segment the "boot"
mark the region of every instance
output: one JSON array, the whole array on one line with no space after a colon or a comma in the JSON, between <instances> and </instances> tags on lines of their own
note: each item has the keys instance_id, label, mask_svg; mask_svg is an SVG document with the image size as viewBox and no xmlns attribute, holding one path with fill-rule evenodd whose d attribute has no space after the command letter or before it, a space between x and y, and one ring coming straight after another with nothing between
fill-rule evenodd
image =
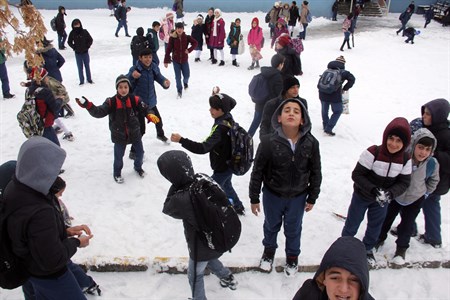
<instances>
[{"instance_id":1,"label":"boot","mask_svg":"<svg viewBox=\"0 0 450 300\"><path fill-rule=\"evenodd\" d=\"M239 67L239 65L236 60L236 59L232 61L232 65L238 67Z\"/></svg>"},{"instance_id":2,"label":"boot","mask_svg":"<svg viewBox=\"0 0 450 300\"><path fill-rule=\"evenodd\" d=\"M225 64L223 60L221 60L219 64L219 66L224 66Z\"/></svg>"},{"instance_id":3,"label":"boot","mask_svg":"<svg viewBox=\"0 0 450 300\"><path fill-rule=\"evenodd\" d=\"M259 61L256 61L255 69L256 68L260 68Z\"/></svg>"},{"instance_id":4,"label":"boot","mask_svg":"<svg viewBox=\"0 0 450 300\"><path fill-rule=\"evenodd\" d=\"M348 39L347 42L348 49L353 49L350 47L350 43Z\"/></svg>"},{"instance_id":5,"label":"boot","mask_svg":"<svg viewBox=\"0 0 450 300\"><path fill-rule=\"evenodd\" d=\"M212 64L216 64L217 62L217 61L214 57L212 60Z\"/></svg>"},{"instance_id":6,"label":"boot","mask_svg":"<svg viewBox=\"0 0 450 300\"><path fill-rule=\"evenodd\" d=\"M340 51L344 51L343 48L346 42L345 39L340 48Z\"/></svg>"},{"instance_id":7,"label":"boot","mask_svg":"<svg viewBox=\"0 0 450 300\"><path fill-rule=\"evenodd\" d=\"M400 257L404 260L405 260L405 256L407 248L404 248L398 247L397 246L396 251L394 255L394 258L399 256Z\"/></svg>"},{"instance_id":8,"label":"boot","mask_svg":"<svg viewBox=\"0 0 450 300\"><path fill-rule=\"evenodd\" d=\"M248 67L248 70L253 70L254 68L255 63L253 60L251 66Z\"/></svg>"}]
</instances>

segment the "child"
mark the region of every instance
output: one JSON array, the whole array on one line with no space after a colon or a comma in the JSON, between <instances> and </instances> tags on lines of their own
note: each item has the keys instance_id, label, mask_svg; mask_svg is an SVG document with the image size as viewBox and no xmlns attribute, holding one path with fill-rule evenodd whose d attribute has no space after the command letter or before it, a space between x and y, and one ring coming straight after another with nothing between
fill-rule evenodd
<instances>
[{"instance_id":1,"label":"child","mask_svg":"<svg viewBox=\"0 0 450 300\"><path fill-rule=\"evenodd\" d=\"M146 36L149 41L150 46L152 51L152 60L158 67L159 65L159 57L157 56L157 52L159 49L159 44L158 35L161 25L158 21L154 21L152 24L152 28L148 28L147 31L147 36Z\"/></svg>"},{"instance_id":2,"label":"child","mask_svg":"<svg viewBox=\"0 0 450 300\"><path fill-rule=\"evenodd\" d=\"M102 118L109 115L109 126L111 133L111 139L114 144L114 153L113 176L114 180L120 184L124 182L121 172L123 165L123 158L127 144L132 144L136 152L136 157L134 161L134 169L141 178L145 177L145 172L142 168L144 151L142 141L141 129L139 115L145 115L148 121L157 124L160 119L154 113L140 98L129 93L131 85L129 79L124 75L119 75L116 80L116 85L117 94L111 97L106 99L102 105L96 106L86 98L84 96L80 99L76 97L76 101L82 108L86 108L91 115L96 118Z\"/></svg>"},{"instance_id":3,"label":"child","mask_svg":"<svg viewBox=\"0 0 450 300\"><path fill-rule=\"evenodd\" d=\"M411 183L406 191L389 204L387 214L385 219L378 239L377 246L379 247L383 244L387 237L388 232L399 212L401 216L401 221L397 229L397 233L398 237L396 241L397 247L394 256L394 261L397 258L404 260L406 251L409 247L409 242L413 231L415 219L419 213L423 203L428 195L434 191L439 181L439 166L435 158L431 156L436 147L437 142L434 136L428 129L422 128L414 133L411 144L412 160L412 166Z\"/></svg>"},{"instance_id":4,"label":"child","mask_svg":"<svg viewBox=\"0 0 450 300\"><path fill-rule=\"evenodd\" d=\"M91 76L90 66L90 62L89 49L92 45L93 41L92 37L86 29L84 29L79 19L74 19L72 22L72 30L69 35L68 40L68 44L74 51L77 64L79 78L80 82L79 85L82 86L85 82L85 78L83 74L83 65L86 73L86 78L88 83L92 84L94 83Z\"/></svg>"},{"instance_id":5,"label":"child","mask_svg":"<svg viewBox=\"0 0 450 300\"><path fill-rule=\"evenodd\" d=\"M428 27L427 26L431 21L434 17L434 7L432 4L427 11L426 11L424 15L425 19L425 21L424 28Z\"/></svg>"},{"instance_id":6,"label":"child","mask_svg":"<svg viewBox=\"0 0 450 300\"><path fill-rule=\"evenodd\" d=\"M163 213L178 219L183 219L184 232L188 246L189 254L188 277L192 292L192 299L206 299L204 283L203 279L204 275L204 271L206 267L220 279L220 285L235 290L238 283L229 269L223 266L218 258L223 254L207 247L196 232L197 223L190 197L191 197L191 186L194 181L194 170L190 158L185 152L177 150L172 150L164 153L159 157L157 162L160 173L168 180L172 183L164 204Z\"/></svg>"},{"instance_id":7,"label":"child","mask_svg":"<svg viewBox=\"0 0 450 300\"><path fill-rule=\"evenodd\" d=\"M414 39L415 35L419 35L420 33L420 31L418 30L416 30L412 27L407 27L409 28L405 29L403 33L407 38L405 41L405 43L409 43L407 42L411 41L411 44L414 44Z\"/></svg>"},{"instance_id":8,"label":"child","mask_svg":"<svg viewBox=\"0 0 450 300\"><path fill-rule=\"evenodd\" d=\"M274 33L272 37L271 44L271 49L272 49L278 37L279 37L283 34L287 34L289 37L289 33L285 25L285 21L281 18L277 21L276 28L275 27Z\"/></svg>"},{"instance_id":9,"label":"child","mask_svg":"<svg viewBox=\"0 0 450 300\"><path fill-rule=\"evenodd\" d=\"M236 17L235 22L231 22L229 35L227 41L231 49L230 48L230 53L232 56L232 65L238 67L239 65L236 60L236 56L238 53L239 44L240 40L241 32L241 26L240 28L241 21L238 17L237 19Z\"/></svg>"},{"instance_id":10,"label":"child","mask_svg":"<svg viewBox=\"0 0 450 300\"><path fill-rule=\"evenodd\" d=\"M148 39L144 35L144 31L143 27L140 27L136 29L136 35L132 37L131 44L130 42L130 47L132 58L132 65L136 65L137 61L138 61L140 52L144 49L149 47L149 43Z\"/></svg>"},{"instance_id":11,"label":"child","mask_svg":"<svg viewBox=\"0 0 450 300\"><path fill-rule=\"evenodd\" d=\"M232 185L232 171L227 163L231 156L231 140L228 134L231 125L234 121L230 112L236 104L235 100L226 94L220 93L215 89L218 92L209 98L210 109L209 110L214 122L211 132L204 142L196 142L183 137L177 133L171 134L171 141L180 143L186 149L197 154L201 154L210 153L210 164L213 171L212 177L222 188L226 192L227 198L232 199L233 206L239 215L244 215L245 211L244 207Z\"/></svg>"},{"instance_id":12,"label":"child","mask_svg":"<svg viewBox=\"0 0 450 300\"><path fill-rule=\"evenodd\" d=\"M311 133L311 122L307 110L299 99L290 98L281 103L272 117L272 125L276 131L272 134L263 136L258 147L250 180L249 193L252 213L257 216L260 212L260 196L262 183L264 183L263 194L263 205L265 218L264 223L264 238L262 242L264 246L264 251L260 263L260 268L266 271L271 271L277 246L277 235L283 223L286 240L285 252L286 256L285 274L289 277L297 273L303 213L312 210L320 191L322 177L319 143Z\"/></svg>"},{"instance_id":13,"label":"child","mask_svg":"<svg viewBox=\"0 0 450 300\"><path fill-rule=\"evenodd\" d=\"M249 51L251 55L252 60L252 64L248 68L248 70L253 70L254 68L258 68L260 67L259 62L260 59L262 59L262 55L260 53L263 43L264 38L263 36L263 32L261 27L259 27L259 20L256 16L252 21L252 27L249 32L247 40L249 47Z\"/></svg>"},{"instance_id":14,"label":"child","mask_svg":"<svg viewBox=\"0 0 450 300\"><path fill-rule=\"evenodd\" d=\"M344 51L343 47L344 49L345 44L347 44L348 49L351 49L350 44L350 38L351 30L353 15L351 12L344 21L342 25L342 29L344 34L344 40L340 48L340 51Z\"/></svg>"},{"instance_id":15,"label":"child","mask_svg":"<svg viewBox=\"0 0 450 300\"><path fill-rule=\"evenodd\" d=\"M354 182L354 190L346 221L342 232L342 236L355 236L367 210L368 225L363 239L366 249L368 263L375 268L376 261L373 253L373 249L376 245L387 210L388 204L393 199L399 196L405 192L410 183L411 171L411 161L405 152L410 142L411 137L409 125L405 118L398 117L394 119L389 123L384 131L382 144L379 146L374 145L366 149L361 155L357 164L352 173L352 178Z\"/></svg>"},{"instance_id":16,"label":"child","mask_svg":"<svg viewBox=\"0 0 450 300\"><path fill-rule=\"evenodd\" d=\"M195 62L200 62L200 57L202 52L203 44L203 35L206 34L206 28L204 23L203 25L203 17L200 13L194 21L193 20L192 32L191 30L191 35L197 42L197 46L195 49Z\"/></svg>"}]
</instances>

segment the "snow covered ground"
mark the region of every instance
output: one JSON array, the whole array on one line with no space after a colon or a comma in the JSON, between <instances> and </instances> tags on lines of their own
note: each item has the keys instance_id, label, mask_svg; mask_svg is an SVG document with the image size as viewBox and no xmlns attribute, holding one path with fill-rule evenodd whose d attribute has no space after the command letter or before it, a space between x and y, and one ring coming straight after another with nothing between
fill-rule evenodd
<instances>
[{"instance_id":1,"label":"snow covered ground","mask_svg":"<svg viewBox=\"0 0 450 300\"><path fill-rule=\"evenodd\" d=\"M409 23L422 31L414 45L404 43L404 39L394 33L400 26L397 14L383 18L359 18L354 49L339 52L344 35L340 31L342 18L336 23L322 18L314 19L308 28L302 60L304 76L298 77L301 83L300 96L308 100L314 135L320 140L323 178L322 190L314 209L304 216L300 265L318 264L327 248L340 234L344 223L333 217L331 212L346 213L353 192L351 173L362 151L370 145L381 143L381 135L387 123L395 117L402 116L410 120L420 116L420 106L436 97L450 99L450 33L434 21L423 30L424 18L415 14ZM155 138L154 126L150 124L143 139L146 157L143 167L148 175L142 180L133 171L132 161L125 157L123 173L125 184L117 185L112 177L113 146L111 142L107 119L95 119L71 101L76 117L64 121L77 139L72 143L61 139L62 147L68 152L63 177L69 184L63 198L75 220L74 224L89 224L94 234L90 247L79 250L73 259L77 262L111 262L116 257L146 258L150 263L154 257L184 257L188 255L181 222L166 216L161 212L169 184L159 173L155 161L166 150L183 148L178 144L164 145ZM203 52L200 63L194 63L192 54L190 59L191 77L188 89L181 100L176 98L174 73L171 65L166 69L161 64L161 72L173 83L169 91L157 86L158 108L163 118L166 135L175 132L195 140L203 140L209 133L212 122L209 112L208 98L213 86L219 85L222 91L234 97L238 103L232 113L240 124L248 128L253 117L253 105L247 93L248 82L259 70L247 71L251 61L248 51L238 58L239 69L231 65L231 55L226 47L225 66L211 65L207 60L209 53ZM85 96L96 104L115 94L114 84L117 76L128 71L131 66L130 38L124 37L123 28L118 39L113 36L117 21L104 9L67 11L68 34L71 21L78 17L95 41L90 51L92 76L95 84L80 87L74 55L70 48L60 53L67 59L62 71L65 84L72 98ZM371 270L370 292L377 299L450 299L450 269L433 269ZM186 275L157 274L151 267L147 272L125 273L91 273L104 291L103 299L186 299L191 295ZM327 63L342 54L347 60L346 68L356 76L356 82L350 93L350 115L342 115L335 129L336 137L324 136L321 127L320 105L316 84ZM206 276L206 291L209 299L291 299L301 284L314 274L302 272L294 278L287 278L281 273L265 274L254 272L236 274L239 285L236 291L221 289L215 276ZM15 118L24 98L24 89L18 84L25 79L22 70L23 56L8 59L7 64L12 91L17 99L0 101L0 162L16 159L19 148L25 139ZM262 252L263 216L255 217L249 212L248 184L250 174L233 179L235 188L248 210L247 215L241 218L243 230L241 238L232 253L223 254L222 261L229 266L256 265ZM442 197L442 217L443 249L436 249L413 240L407 254L407 262L449 260L450 221L449 210L450 196ZM148 28L154 20L158 20L167 12L160 9L133 9L128 17L129 31L132 36L138 26ZM242 31L246 38L253 17L257 16L263 23L264 13L224 13L226 28L237 17L241 18ZM211 174L207 155L190 154L196 171ZM390 236L376 257L381 263L391 258L395 250L394 238ZM268 28L263 24L266 38L262 65L269 65L274 51L269 47ZM0 299L22 299L20 290L0 291ZM284 236L280 232L277 258L284 259ZM46 25L57 11L42 11ZM188 13L185 20L189 25L198 13ZM423 232L423 215L418 216L419 231ZM364 221L356 237L362 238L365 228ZM48 32L47 38L56 40L56 32ZM164 54L161 48L158 53L161 60ZM188 25L185 32L191 33Z\"/></svg>"}]
</instances>

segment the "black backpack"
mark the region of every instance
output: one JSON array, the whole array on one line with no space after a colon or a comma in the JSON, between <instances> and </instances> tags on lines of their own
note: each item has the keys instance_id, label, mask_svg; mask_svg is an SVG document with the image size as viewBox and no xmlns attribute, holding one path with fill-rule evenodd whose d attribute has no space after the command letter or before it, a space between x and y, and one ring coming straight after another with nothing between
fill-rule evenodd
<instances>
[{"instance_id":1,"label":"black backpack","mask_svg":"<svg viewBox=\"0 0 450 300\"><path fill-rule=\"evenodd\" d=\"M238 216L233 207L226 197L225 193L215 181L207 175L199 173L195 175L195 179L190 188L190 198L192 203L195 216L198 226L198 235L200 239L207 247L220 253L223 253L232 249L234 245L238 242L241 232L241 223Z\"/></svg>"},{"instance_id":2,"label":"black backpack","mask_svg":"<svg viewBox=\"0 0 450 300\"><path fill-rule=\"evenodd\" d=\"M57 27L56 22L57 18L55 15L55 17L51 19L50 24L51 28L53 31L57 31Z\"/></svg>"},{"instance_id":3,"label":"black backpack","mask_svg":"<svg viewBox=\"0 0 450 300\"><path fill-rule=\"evenodd\" d=\"M150 48L150 43L148 38L146 37L135 36L132 40L130 46L131 51L133 56L139 56L141 51L145 49Z\"/></svg>"},{"instance_id":4,"label":"black backpack","mask_svg":"<svg viewBox=\"0 0 450 300\"><path fill-rule=\"evenodd\" d=\"M269 82L268 81L262 74L263 73L258 73L260 74L255 75L250 82L248 88L248 92L253 102L257 104L263 104L267 101L270 96Z\"/></svg>"},{"instance_id":5,"label":"black backpack","mask_svg":"<svg viewBox=\"0 0 450 300\"><path fill-rule=\"evenodd\" d=\"M134 94L129 94L129 96L132 108L134 112L138 118L139 121L141 134L144 135L146 130L146 116L137 109L136 98L138 96L132 95ZM115 118L115 114L117 109L116 96L113 96L109 98L111 107L113 112L112 111L111 117L113 121Z\"/></svg>"},{"instance_id":6,"label":"black backpack","mask_svg":"<svg viewBox=\"0 0 450 300\"><path fill-rule=\"evenodd\" d=\"M225 125L230 128L228 134L230 136L231 144L231 156L227 163L230 168L234 174L239 176L246 174L251 167L254 159L254 151L253 140L252 138L245 129L241 127L238 123L233 121L232 123L226 122Z\"/></svg>"}]
</instances>

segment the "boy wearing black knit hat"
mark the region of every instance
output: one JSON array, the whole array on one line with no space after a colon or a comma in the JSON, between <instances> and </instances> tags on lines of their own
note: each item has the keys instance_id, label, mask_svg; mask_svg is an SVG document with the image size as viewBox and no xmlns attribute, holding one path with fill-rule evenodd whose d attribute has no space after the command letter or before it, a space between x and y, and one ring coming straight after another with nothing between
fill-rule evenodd
<instances>
[{"instance_id":1,"label":"boy wearing black knit hat","mask_svg":"<svg viewBox=\"0 0 450 300\"><path fill-rule=\"evenodd\" d=\"M211 117L215 120L210 135L202 142L196 142L183 137L177 133L171 134L171 141L180 143L186 149L197 154L204 154L209 152L210 164L213 171L212 178L222 187L228 198L232 200L232 203L237 213L243 216L245 210L243 205L232 185L232 171L227 163L231 157L231 140L228 134L230 128L234 121L230 111L236 106L236 101L231 97L223 93L218 93L220 89L213 89L216 91L209 99Z\"/></svg>"}]
</instances>

